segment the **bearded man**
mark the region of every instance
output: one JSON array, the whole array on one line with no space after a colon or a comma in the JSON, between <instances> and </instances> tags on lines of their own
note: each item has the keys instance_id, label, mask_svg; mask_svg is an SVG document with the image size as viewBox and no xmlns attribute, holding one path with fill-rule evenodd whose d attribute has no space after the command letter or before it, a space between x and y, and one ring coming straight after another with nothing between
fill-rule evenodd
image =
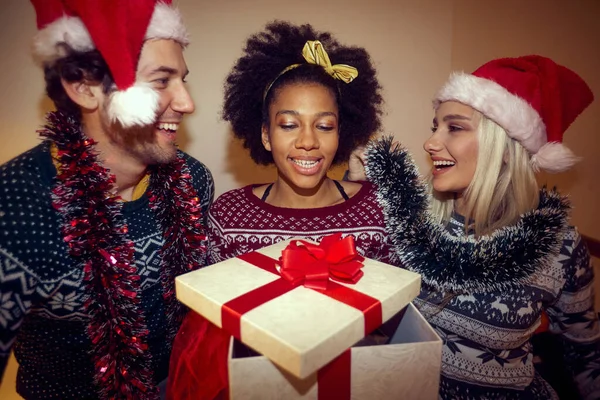
<instances>
[{"instance_id":1,"label":"bearded man","mask_svg":"<svg viewBox=\"0 0 600 400\"><path fill-rule=\"evenodd\" d=\"M182 52L189 40L179 12L166 0L31 0L37 12L38 31L33 46L34 55L44 69L47 93L57 108L48 115L46 125L40 132L43 142L0 167L0 377L12 348L19 364L16 389L25 399L157 398L168 373L171 344L185 311L174 295L174 276L204 265L204 220L214 189L211 174L203 164L177 149L175 142L182 117L195 109L185 82L188 72Z\"/></svg>"}]
</instances>

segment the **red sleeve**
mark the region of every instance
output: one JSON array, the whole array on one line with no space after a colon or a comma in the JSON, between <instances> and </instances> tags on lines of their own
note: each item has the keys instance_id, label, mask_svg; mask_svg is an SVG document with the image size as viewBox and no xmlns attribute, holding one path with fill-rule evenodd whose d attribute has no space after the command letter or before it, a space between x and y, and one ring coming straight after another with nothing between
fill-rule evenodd
<instances>
[{"instance_id":1,"label":"red sleeve","mask_svg":"<svg viewBox=\"0 0 600 400\"><path fill-rule=\"evenodd\" d=\"M225 332L195 312L190 311L186 317L174 341L170 362L170 370L167 388L167 400L223 400L227 399L228 377L228 371L227 366L230 335Z\"/></svg>"}]
</instances>

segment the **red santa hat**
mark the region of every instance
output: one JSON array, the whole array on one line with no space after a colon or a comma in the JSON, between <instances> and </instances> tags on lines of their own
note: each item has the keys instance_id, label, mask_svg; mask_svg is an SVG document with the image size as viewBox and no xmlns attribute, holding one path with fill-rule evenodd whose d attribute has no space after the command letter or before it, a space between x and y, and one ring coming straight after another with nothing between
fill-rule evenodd
<instances>
[{"instance_id":1,"label":"red santa hat","mask_svg":"<svg viewBox=\"0 0 600 400\"><path fill-rule=\"evenodd\" d=\"M514 58L503 58L488 62L471 74L461 73L453 73L434 98L434 108L444 101L456 101L471 106L504 128L508 135L522 144L532 155L531 163L535 170L543 169L549 172L561 172L570 168L578 159L562 142L564 133L577 116L584 111L594 99L593 93L581 77L566 67L557 64L551 59L535 55Z\"/></svg>"},{"instance_id":2,"label":"red santa hat","mask_svg":"<svg viewBox=\"0 0 600 400\"><path fill-rule=\"evenodd\" d=\"M151 124L155 122L159 99L159 94L147 85L135 82L137 64L144 41L152 39L173 39L185 47L189 43L187 31L178 10L171 5L171 0L31 0L36 11L38 31L33 41L33 53L37 61L44 65L50 65L66 55L65 44L77 53L96 49L101 53L109 68L117 89L110 94L107 114L112 121L117 121L124 127Z\"/></svg>"}]
</instances>

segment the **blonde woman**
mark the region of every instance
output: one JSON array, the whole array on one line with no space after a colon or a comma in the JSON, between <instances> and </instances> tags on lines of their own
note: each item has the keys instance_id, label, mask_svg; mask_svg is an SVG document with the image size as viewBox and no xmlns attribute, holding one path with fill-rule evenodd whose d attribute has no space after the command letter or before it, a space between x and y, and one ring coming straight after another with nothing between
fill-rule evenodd
<instances>
[{"instance_id":1,"label":"blonde woman","mask_svg":"<svg viewBox=\"0 0 600 400\"><path fill-rule=\"evenodd\" d=\"M431 136L423 144L433 163L429 184L422 185L410 156L402 149L391 150L391 140L377 142L367 150L366 167L368 178L378 185L379 197L396 251L404 266L423 275L423 288L415 303L444 341L440 397L446 399L558 399L556 391L535 371L530 340L545 313L564 353L564 360L583 398L600 398L600 332L593 306L593 275L588 252L576 229L568 225L569 201L554 191L537 189L535 171L561 172L573 165L577 158L561 143L565 130L593 100L593 95L583 80L572 71L544 57L529 56L517 58L493 60L471 74L453 74L434 99L435 116Z\"/></svg>"}]
</instances>

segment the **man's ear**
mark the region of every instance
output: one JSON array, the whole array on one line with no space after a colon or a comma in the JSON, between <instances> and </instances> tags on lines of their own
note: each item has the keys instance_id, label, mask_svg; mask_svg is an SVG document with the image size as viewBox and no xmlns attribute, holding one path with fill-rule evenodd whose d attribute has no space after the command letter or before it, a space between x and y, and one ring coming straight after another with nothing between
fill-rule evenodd
<instances>
[{"instance_id":1,"label":"man's ear","mask_svg":"<svg viewBox=\"0 0 600 400\"><path fill-rule=\"evenodd\" d=\"M264 124L262 125L261 133L262 143L264 147L267 151L271 151L271 147L269 135L267 126Z\"/></svg>"},{"instance_id":2,"label":"man's ear","mask_svg":"<svg viewBox=\"0 0 600 400\"><path fill-rule=\"evenodd\" d=\"M97 83L91 84L85 81L81 81L69 82L61 78L61 83L66 93L72 101L84 109L90 110L94 110L98 108L100 104L100 99L103 95L101 84Z\"/></svg>"}]
</instances>

